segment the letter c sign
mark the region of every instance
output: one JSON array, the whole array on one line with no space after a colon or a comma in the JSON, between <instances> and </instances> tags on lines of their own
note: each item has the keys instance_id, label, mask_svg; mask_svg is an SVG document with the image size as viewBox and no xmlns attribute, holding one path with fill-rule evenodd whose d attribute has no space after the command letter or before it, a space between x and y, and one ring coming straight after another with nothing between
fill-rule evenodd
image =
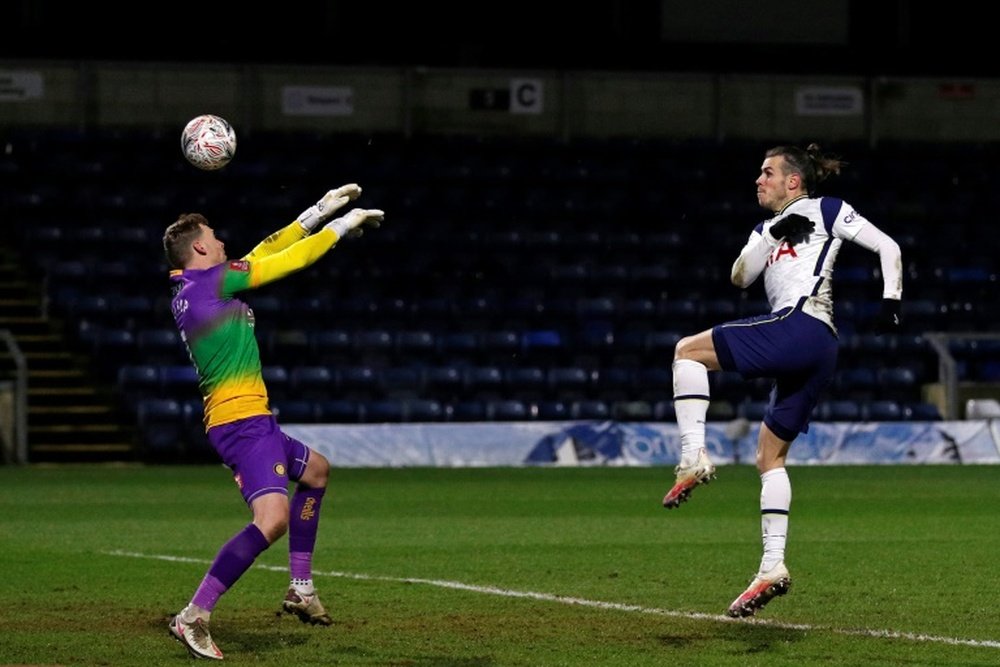
<instances>
[{"instance_id":1,"label":"letter c sign","mask_svg":"<svg viewBox=\"0 0 1000 667\"><path fill-rule=\"evenodd\" d=\"M543 110L544 87L541 79L511 79L510 84L510 112L514 114L541 114Z\"/></svg>"}]
</instances>

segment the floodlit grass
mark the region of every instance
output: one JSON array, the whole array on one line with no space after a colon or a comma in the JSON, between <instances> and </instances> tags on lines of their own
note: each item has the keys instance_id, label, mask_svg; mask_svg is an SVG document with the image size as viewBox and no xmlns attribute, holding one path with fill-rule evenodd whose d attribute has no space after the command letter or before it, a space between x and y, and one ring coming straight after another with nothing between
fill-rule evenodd
<instances>
[{"instance_id":1,"label":"floodlit grass","mask_svg":"<svg viewBox=\"0 0 1000 667\"><path fill-rule=\"evenodd\" d=\"M309 627L276 612L287 584L287 540L276 543L220 602L212 619L212 633L229 662L258 665L399 665L423 667L590 665L844 665L971 666L1000 664L1000 620L995 605L1000 557L1000 466L889 466L792 468L793 498L787 559L793 588L749 621L725 619L723 611L748 582L760 559L759 477L750 466L726 466L682 508L666 511L659 504L673 477L669 468L336 469L324 508L314 569L319 590L336 623L331 627ZM183 647L167 635L167 619L187 602L221 544L250 520L237 491L223 467L0 467L0 664L168 666L190 662Z\"/></svg>"}]
</instances>

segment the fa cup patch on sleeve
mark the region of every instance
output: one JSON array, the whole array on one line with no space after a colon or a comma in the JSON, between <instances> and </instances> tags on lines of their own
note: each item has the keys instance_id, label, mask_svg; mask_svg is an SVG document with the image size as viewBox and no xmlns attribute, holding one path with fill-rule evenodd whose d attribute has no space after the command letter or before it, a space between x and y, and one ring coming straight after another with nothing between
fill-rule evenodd
<instances>
[{"instance_id":1,"label":"fa cup patch on sleeve","mask_svg":"<svg viewBox=\"0 0 1000 667\"><path fill-rule=\"evenodd\" d=\"M249 272L249 262L245 260L238 260L236 261L231 261L229 264L229 268L234 271Z\"/></svg>"}]
</instances>

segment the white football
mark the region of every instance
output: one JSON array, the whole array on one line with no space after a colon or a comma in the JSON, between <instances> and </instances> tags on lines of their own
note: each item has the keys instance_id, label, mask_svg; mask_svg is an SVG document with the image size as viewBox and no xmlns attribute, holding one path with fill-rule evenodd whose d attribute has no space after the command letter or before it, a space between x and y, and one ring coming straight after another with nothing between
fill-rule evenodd
<instances>
[{"instance_id":1,"label":"white football","mask_svg":"<svg viewBox=\"0 0 1000 667\"><path fill-rule=\"evenodd\" d=\"M196 167L205 170L217 170L227 165L235 156L237 141L235 132L230 123L220 116L209 114L204 114L191 119L184 128L181 138L181 147L186 160Z\"/></svg>"}]
</instances>

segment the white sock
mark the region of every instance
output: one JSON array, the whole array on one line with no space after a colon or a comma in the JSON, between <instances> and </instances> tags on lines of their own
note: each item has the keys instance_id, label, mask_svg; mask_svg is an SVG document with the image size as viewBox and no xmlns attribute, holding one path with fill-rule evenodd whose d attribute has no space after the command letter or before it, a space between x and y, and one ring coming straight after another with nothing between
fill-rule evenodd
<instances>
[{"instance_id":1,"label":"white sock","mask_svg":"<svg viewBox=\"0 0 1000 667\"><path fill-rule=\"evenodd\" d=\"M681 443L681 464L689 464L695 461L699 451L705 447L705 425L707 410L709 406L709 384L707 367L701 362L685 359L674 360L672 365L673 379L674 405Z\"/></svg>"},{"instance_id":2,"label":"white sock","mask_svg":"<svg viewBox=\"0 0 1000 667\"><path fill-rule=\"evenodd\" d=\"M210 620L210 612L190 602L180 613L181 619L186 623L192 623L199 618L206 622Z\"/></svg>"},{"instance_id":3,"label":"white sock","mask_svg":"<svg viewBox=\"0 0 1000 667\"><path fill-rule=\"evenodd\" d=\"M788 516L791 499L791 485L786 469L782 467L767 471L761 475L762 485L760 499L763 554L759 570L763 574L784 560L788 524Z\"/></svg>"},{"instance_id":4,"label":"white sock","mask_svg":"<svg viewBox=\"0 0 1000 667\"><path fill-rule=\"evenodd\" d=\"M312 595L315 591L313 581L312 579L298 579L292 578L290 584L297 592L303 595Z\"/></svg>"}]
</instances>

